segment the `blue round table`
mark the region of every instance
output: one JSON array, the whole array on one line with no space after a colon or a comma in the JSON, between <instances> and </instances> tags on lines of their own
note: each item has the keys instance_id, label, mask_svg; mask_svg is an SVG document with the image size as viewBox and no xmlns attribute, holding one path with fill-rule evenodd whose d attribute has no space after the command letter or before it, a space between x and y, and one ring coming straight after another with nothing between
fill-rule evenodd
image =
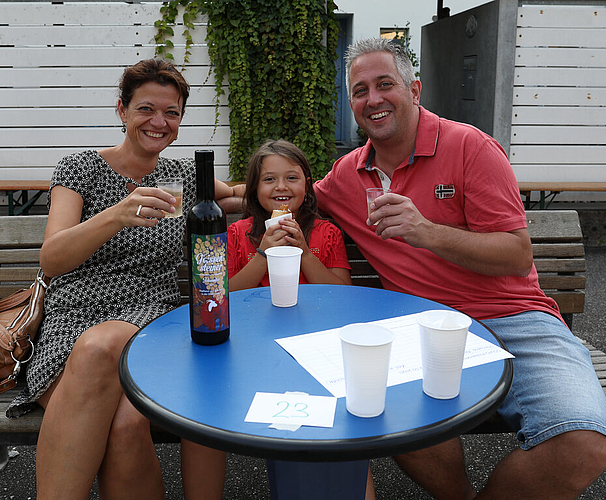
<instances>
[{"instance_id":1,"label":"blue round table","mask_svg":"<svg viewBox=\"0 0 606 500\"><path fill-rule=\"evenodd\" d=\"M274 339L340 327L349 323L370 321L448 307L419 297L374 288L328 285L300 285L298 304L287 309L272 306L269 287L230 292L230 340L217 346L202 346L193 343L190 338L188 306L183 306L158 318L135 334L124 349L120 362L120 376L125 393L137 409L160 426L184 438L215 448L246 455L275 459L279 465L284 461L311 462L333 462L356 461L366 465L368 459L416 450L440 443L468 431L490 416L502 402L510 388L513 372L511 359L502 360L463 370L460 396L450 400L436 400L423 394L421 380L388 387L385 412L378 417L367 419L355 417L346 411L345 398L338 399L333 428L303 427L294 432L269 428L267 424L244 422L245 417L256 392L282 393L288 391L301 391L311 395L332 396L323 386L276 343ZM470 331L500 346L500 340L480 323L474 321ZM269 474L284 474L275 471L273 462ZM283 498L296 498L290 493Z\"/></svg>"}]
</instances>

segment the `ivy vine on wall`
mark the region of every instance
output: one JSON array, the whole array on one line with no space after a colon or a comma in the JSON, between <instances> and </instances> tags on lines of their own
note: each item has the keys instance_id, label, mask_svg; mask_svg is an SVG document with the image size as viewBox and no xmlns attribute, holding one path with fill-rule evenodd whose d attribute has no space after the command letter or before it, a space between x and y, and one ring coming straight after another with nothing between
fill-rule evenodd
<instances>
[{"instance_id":1,"label":"ivy vine on wall","mask_svg":"<svg viewBox=\"0 0 606 500\"><path fill-rule=\"evenodd\" d=\"M334 158L335 126L334 120L336 95L335 84L336 69L335 65L337 40L339 28L334 13L336 7L332 0L172 0L163 2L161 17L157 22L156 51L159 56L171 58L173 28L180 16L185 27L186 46L185 63L194 49L191 33L199 16L206 15L208 20L207 43L216 83L217 101L224 92L222 82L227 79L229 90L228 102L230 111L230 175L233 180L245 180L248 157L267 138L284 138L297 144L306 154L312 166L314 178L322 178L330 169Z\"/></svg>"}]
</instances>

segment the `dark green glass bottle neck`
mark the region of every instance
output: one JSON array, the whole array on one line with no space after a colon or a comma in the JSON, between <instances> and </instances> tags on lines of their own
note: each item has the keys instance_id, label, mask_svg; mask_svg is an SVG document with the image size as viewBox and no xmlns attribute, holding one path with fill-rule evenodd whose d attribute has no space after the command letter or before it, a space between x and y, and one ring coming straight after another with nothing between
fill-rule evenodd
<instances>
[{"instance_id":1,"label":"dark green glass bottle neck","mask_svg":"<svg viewBox=\"0 0 606 500\"><path fill-rule=\"evenodd\" d=\"M197 201L210 201L215 199L214 174L214 152L205 150L195 152L196 173Z\"/></svg>"}]
</instances>

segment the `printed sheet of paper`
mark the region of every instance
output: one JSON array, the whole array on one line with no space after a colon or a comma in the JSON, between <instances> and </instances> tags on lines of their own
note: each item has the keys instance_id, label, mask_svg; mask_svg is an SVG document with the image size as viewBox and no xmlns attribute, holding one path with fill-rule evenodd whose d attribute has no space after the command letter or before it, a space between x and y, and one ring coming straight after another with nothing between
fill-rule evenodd
<instances>
[{"instance_id":1,"label":"printed sheet of paper","mask_svg":"<svg viewBox=\"0 0 606 500\"><path fill-rule=\"evenodd\" d=\"M345 387L339 329L333 329L275 340L281 346L328 390L337 398L345 397ZM394 333L390 362L390 367L387 386L391 386L422 378L419 332L417 321L417 314L413 314L371 322L390 328ZM513 357L510 353L470 332L467 339L463 369L499 360Z\"/></svg>"},{"instance_id":2,"label":"printed sheet of paper","mask_svg":"<svg viewBox=\"0 0 606 500\"><path fill-rule=\"evenodd\" d=\"M297 429L298 426L333 427L337 398L321 396L315 396L299 393L271 393L257 392L245 418L245 422L251 422L295 425Z\"/></svg>"}]
</instances>

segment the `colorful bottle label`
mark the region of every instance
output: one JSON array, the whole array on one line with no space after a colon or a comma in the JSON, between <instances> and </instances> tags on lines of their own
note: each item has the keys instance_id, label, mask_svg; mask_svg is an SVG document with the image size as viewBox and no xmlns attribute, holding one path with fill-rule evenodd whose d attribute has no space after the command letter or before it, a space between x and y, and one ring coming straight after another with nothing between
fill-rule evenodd
<instances>
[{"instance_id":1,"label":"colorful bottle label","mask_svg":"<svg viewBox=\"0 0 606 500\"><path fill-rule=\"evenodd\" d=\"M229 328L227 242L227 233L212 235L191 235L192 263L192 297L193 327L196 331L204 333L213 333Z\"/></svg>"}]
</instances>

